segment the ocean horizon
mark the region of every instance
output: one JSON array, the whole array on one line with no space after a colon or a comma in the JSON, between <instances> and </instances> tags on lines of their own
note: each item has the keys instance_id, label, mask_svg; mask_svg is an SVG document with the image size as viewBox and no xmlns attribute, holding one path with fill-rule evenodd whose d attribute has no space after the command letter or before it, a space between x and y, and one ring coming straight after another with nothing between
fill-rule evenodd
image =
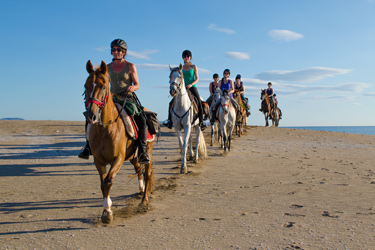
<instances>
[{"instance_id":1,"label":"ocean horizon","mask_svg":"<svg viewBox=\"0 0 375 250\"><path fill-rule=\"evenodd\" d=\"M311 130L320 131L335 132L348 133L355 134L374 135L375 135L375 126L289 126L285 127L282 128L286 128L300 129Z\"/></svg>"}]
</instances>

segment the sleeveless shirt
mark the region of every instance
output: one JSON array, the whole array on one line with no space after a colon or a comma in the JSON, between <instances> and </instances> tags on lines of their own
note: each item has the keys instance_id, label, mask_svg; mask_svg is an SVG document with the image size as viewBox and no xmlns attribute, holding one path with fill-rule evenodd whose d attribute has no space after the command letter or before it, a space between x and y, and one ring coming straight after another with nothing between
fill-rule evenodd
<instances>
[{"instance_id":1,"label":"sleeveless shirt","mask_svg":"<svg viewBox=\"0 0 375 250\"><path fill-rule=\"evenodd\" d=\"M227 83L224 83L222 80L220 88L222 90L226 90L230 91L231 87L230 81L229 79Z\"/></svg>"},{"instance_id":2,"label":"sleeveless shirt","mask_svg":"<svg viewBox=\"0 0 375 250\"><path fill-rule=\"evenodd\" d=\"M219 86L215 86L214 83L214 82L209 83L211 84L211 89L212 93L216 93L215 92L218 87Z\"/></svg>"},{"instance_id":3,"label":"sleeveless shirt","mask_svg":"<svg viewBox=\"0 0 375 250\"><path fill-rule=\"evenodd\" d=\"M273 89L271 88L269 89L267 89L267 95L270 96L272 95Z\"/></svg>"},{"instance_id":4,"label":"sleeveless shirt","mask_svg":"<svg viewBox=\"0 0 375 250\"><path fill-rule=\"evenodd\" d=\"M193 81L194 83L195 77L193 68L187 71L183 70L182 69L184 79L185 85L186 86L192 83ZM195 87L196 88L195 84L191 87Z\"/></svg>"},{"instance_id":5,"label":"sleeveless shirt","mask_svg":"<svg viewBox=\"0 0 375 250\"><path fill-rule=\"evenodd\" d=\"M236 84L235 85L235 89L240 91L240 92L244 90L243 87L243 82L241 82L239 86Z\"/></svg>"},{"instance_id":6,"label":"sleeveless shirt","mask_svg":"<svg viewBox=\"0 0 375 250\"><path fill-rule=\"evenodd\" d=\"M110 86L111 93L118 94L119 94L127 90L128 87L132 85L132 80L131 76L129 72L129 63L127 62L124 68L121 72L117 73L112 69L112 63L108 64L108 71L111 85Z\"/></svg>"}]
</instances>

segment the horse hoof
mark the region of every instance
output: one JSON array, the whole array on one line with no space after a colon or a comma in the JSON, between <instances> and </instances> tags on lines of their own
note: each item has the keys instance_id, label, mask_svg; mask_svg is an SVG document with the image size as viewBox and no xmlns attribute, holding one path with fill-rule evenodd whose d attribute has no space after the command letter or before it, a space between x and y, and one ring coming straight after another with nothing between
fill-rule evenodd
<instances>
[{"instance_id":1,"label":"horse hoof","mask_svg":"<svg viewBox=\"0 0 375 250\"><path fill-rule=\"evenodd\" d=\"M182 167L180 171L180 174L186 174L187 172L187 167Z\"/></svg>"},{"instance_id":2,"label":"horse hoof","mask_svg":"<svg viewBox=\"0 0 375 250\"><path fill-rule=\"evenodd\" d=\"M111 212L104 210L102 214L101 221L102 219L102 223L108 224L112 222L113 220L113 216L112 212Z\"/></svg>"},{"instance_id":3,"label":"horse hoof","mask_svg":"<svg viewBox=\"0 0 375 250\"><path fill-rule=\"evenodd\" d=\"M199 160L198 159L194 159L193 162L194 164L198 164L199 162Z\"/></svg>"}]
</instances>

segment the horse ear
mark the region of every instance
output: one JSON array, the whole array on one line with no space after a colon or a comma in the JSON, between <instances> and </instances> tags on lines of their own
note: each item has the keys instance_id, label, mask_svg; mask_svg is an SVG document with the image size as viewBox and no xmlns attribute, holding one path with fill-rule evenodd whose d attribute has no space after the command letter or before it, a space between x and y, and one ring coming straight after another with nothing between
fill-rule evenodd
<instances>
[{"instance_id":1,"label":"horse ear","mask_svg":"<svg viewBox=\"0 0 375 250\"><path fill-rule=\"evenodd\" d=\"M169 64L170 71L172 71L172 66Z\"/></svg>"},{"instance_id":2,"label":"horse ear","mask_svg":"<svg viewBox=\"0 0 375 250\"><path fill-rule=\"evenodd\" d=\"M86 69L89 74L93 73L94 71L93 66L90 60L88 60L86 65Z\"/></svg>"},{"instance_id":3,"label":"horse ear","mask_svg":"<svg viewBox=\"0 0 375 250\"><path fill-rule=\"evenodd\" d=\"M180 62L179 69L180 70L182 70L182 64Z\"/></svg>"},{"instance_id":4,"label":"horse ear","mask_svg":"<svg viewBox=\"0 0 375 250\"><path fill-rule=\"evenodd\" d=\"M106 74L107 70L107 66L105 62L103 61L102 60L100 67L100 69L102 74Z\"/></svg>"}]
</instances>

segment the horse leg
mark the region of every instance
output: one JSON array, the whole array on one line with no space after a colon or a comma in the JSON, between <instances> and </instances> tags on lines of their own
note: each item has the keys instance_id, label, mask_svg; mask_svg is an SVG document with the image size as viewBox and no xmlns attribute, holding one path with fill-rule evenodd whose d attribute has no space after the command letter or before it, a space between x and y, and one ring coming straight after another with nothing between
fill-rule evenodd
<instances>
[{"instance_id":1,"label":"horse leg","mask_svg":"<svg viewBox=\"0 0 375 250\"><path fill-rule=\"evenodd\" d=\"M270 126L269 125L268 118L268 114L266 113L264 113L266 124L265 128L266 127Z\"/></svg>"},{"instance_id":2,"label":"horse leg","mask_svg":"<svg viewBox=\"0 0 375 250\"><path fill-rule=\"evenodd\" d=\"M186 125L184 130L185 134L183 143L182 148L182 161L180 173L183 174L183 173L187 173L187 168L186 157L187 149L189 141L191 131L191 127L188 125Z\"/></svg>"},{"instance_id":3,"label":"horse leg","mask_svg":"<svg viewBox=\"0 0 375 250\"><path fill-rule=\"evenodd\" d=\"M215 129L215 125L211 125L211 144L209 145L213 146L214 142Z\"/></svg>"},{"instance_id":4,"label":"horse leg","mask_svg":"<svg viewBox=\"0 0 375 250\"><path fill-rule=\"evenodd\" d=\"M198 161L199 153L198 154L199 150L200 136L201 131L199 126L196 126L196 140L195 138L196 146L195 154L194 158L193 163L198 163L199 159Z\"/></svg>"},{"instance_id":5,"label":"horse leg","mask_svg":"<svg viewBox=\"0 0 375 250\"><path fill-rule=\"evenodd\" d=\"M117 157L112 164L110 169L108 173L105 177L102 182L103 202L103 211L102 216L101 218L103 223L110 223L113 219L113 214L111 209L112 203L111 199L110 198L110 190L113 184L113 181L115 177L122 165L124 161L124 157ZM106 170L105 169L105 165L104 167L100 167L101 171L99 172L101 173Z\"/></svg>"},{"instance_id":6,"label":"horse leg","mask_svg":"<svg viewBox=\"0 0 375 250\"><path fill-rule=\"evenodd\" d=\"M222 144L222 148L224 148L224 152L226 152L227 146L227 134L226 127L224 126L220 127L222 128L222 134L223 140L222 138L223 143Z\"/></svg>"}]
</instances>

